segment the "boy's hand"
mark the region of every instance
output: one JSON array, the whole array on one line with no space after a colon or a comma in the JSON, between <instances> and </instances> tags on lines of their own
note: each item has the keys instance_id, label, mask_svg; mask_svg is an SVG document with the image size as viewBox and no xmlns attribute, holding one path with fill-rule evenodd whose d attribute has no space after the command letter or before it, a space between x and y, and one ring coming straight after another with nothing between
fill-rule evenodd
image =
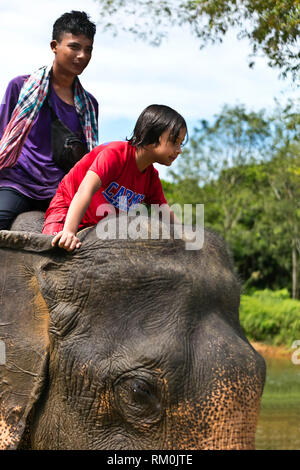
<instances>
[{"instance_id":1,"label":"boy's hand","mask_svg":"<svg viewBox=\"0 0 300 470\"><path fill-rule=\"evenodd\" d=\"M63 248L69 252L73 251L76 248L80 248L81 244L80 240L77 238L75 233L63 230L56 235L55 236L51 242L52 246L54 246L58 243L59 248Z\"/></svg>"}]
</instances>

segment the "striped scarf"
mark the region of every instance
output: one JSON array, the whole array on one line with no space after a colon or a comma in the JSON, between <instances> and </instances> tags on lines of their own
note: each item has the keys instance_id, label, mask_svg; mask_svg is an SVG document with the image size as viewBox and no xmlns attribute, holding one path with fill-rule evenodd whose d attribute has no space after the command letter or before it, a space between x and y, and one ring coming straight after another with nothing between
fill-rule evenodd
<instances>
[{"instance_id":1,"label":"striped scarf","mask_svg":"<svg viewBox=\"0 0 300 470\"><path fill-rule=\"evenodd\" d=\"M24 83L20 93L18 101L15 107L10 120L6 127L0 143L0 169L13 167L16 163L18 159L25 141L30 131L34 121L38 113L46 98L48 91L52 66L45 66L40 68L30 76ZM89 151L98 145L98 134L97 121L95 109L91 99L76 76L74 90L74 102L76 111L80 121Z\"/></svg>"}]
</instances>

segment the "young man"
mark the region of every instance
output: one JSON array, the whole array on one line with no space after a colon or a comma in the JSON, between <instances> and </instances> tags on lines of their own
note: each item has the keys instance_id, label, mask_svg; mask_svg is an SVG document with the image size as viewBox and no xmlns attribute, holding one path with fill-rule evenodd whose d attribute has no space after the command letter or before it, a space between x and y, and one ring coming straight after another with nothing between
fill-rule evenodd
<instances>
[{"instance_id":1,"label":"young man","mask_svg":"<svg viewBox=\"0 0 300 470\"><path fill-rule=\"evenodd\" d=\"M19 213L36 209L46 210L57 189L59 183L65 174L61 167L54 160L52 140L54 131L50 129L56 117L91 151L97 144L98 124L98 104L94 97L84 90L78 78L87 66L91 58L96 27L84 12L73 11L64 14L54 23L51 47L54 54L54 61L52 66L40 68L30 76L18 76L9 83L0 110L0 229L9 229L12 222Z\"/></svg>"}]
</instances>

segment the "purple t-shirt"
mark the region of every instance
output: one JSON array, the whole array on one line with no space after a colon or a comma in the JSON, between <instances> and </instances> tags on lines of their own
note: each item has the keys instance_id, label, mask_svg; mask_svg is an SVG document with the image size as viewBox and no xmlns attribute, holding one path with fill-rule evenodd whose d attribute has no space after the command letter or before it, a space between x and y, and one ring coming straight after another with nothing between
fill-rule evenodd
<instances>
[{"instance_id":1,"label":"purple t-shirt","mask_svg":"<svg viewBox=\"0 0 300 470\"><path fill-rule=\"evenodd\" d=\"M16 164L13 168L7 168L0 171L0 187L10 187L33 199L45 199L52 198L55 194L59 183L64 176L64 172L55 164L52 158L51 141L51 113L47 101L44 101L23 146L21 153ZM57 116L72 132L76 134L85 142L83 133L75 107L66 103L59 98L51 85L50 101ZM10 119L15 106L18 100L19 94L24 82L28 75L23 76L19 76L10 81L0 107L0 139ZM98 119L98 104L94 97L89 94L95 107L97 117Z\"/></svg>"}]
</instances>

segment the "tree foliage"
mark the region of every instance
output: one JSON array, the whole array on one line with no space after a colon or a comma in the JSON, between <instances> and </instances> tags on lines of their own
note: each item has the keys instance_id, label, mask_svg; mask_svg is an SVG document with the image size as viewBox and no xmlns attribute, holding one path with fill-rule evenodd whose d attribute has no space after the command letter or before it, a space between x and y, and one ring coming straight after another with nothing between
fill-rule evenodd
<instances>
[{"instance_id":1,"label":"tree foliage","mask_svg":"<svg viewBox=\"0 0 300 470\"><path fill-rule=\"evenodd\" d=\"M201 48L210 43L221 42L227 31L233 28L237 31L238 38L249 38L252 48L249 63L252 67L254 63L253 58L261 52L267 56L269 65L280 69L284 77L290 74L295 79L300 67L299 37L300 27L300 5L299 0L100 0L96 0L99 4L101 21L105 23L105 29L113 28L116 33L121 29L133 32L140 38L148 40L153 44L158 45L166 34L167 28L171 25L181 26L186 24L194 35L199 39Z\"/></svg>"}]
</instances>

